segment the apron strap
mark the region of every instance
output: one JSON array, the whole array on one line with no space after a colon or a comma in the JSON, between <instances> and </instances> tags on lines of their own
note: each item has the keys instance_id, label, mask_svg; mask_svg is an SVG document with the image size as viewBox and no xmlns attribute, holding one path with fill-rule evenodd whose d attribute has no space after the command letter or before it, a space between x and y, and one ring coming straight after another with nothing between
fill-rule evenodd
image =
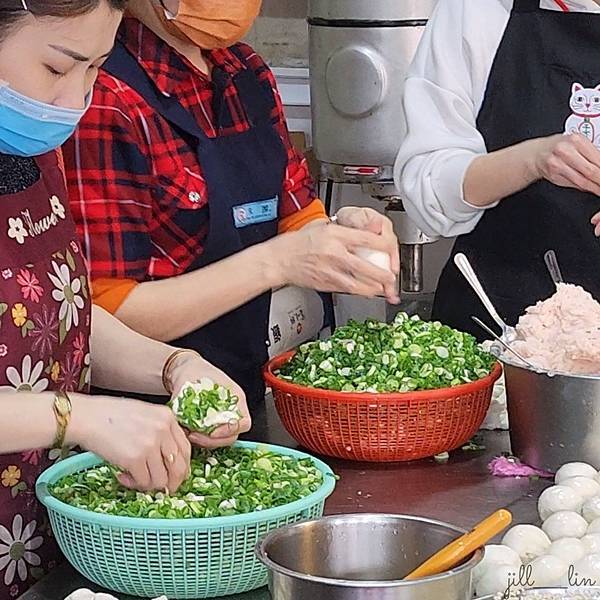
<instances>
[{"instance_id":1,"label":"apron strap","mask_svg":"<svg viewBox=\"0 0 600 600\"><path fill-rule=\"evenodd\" d=\"M540 0L514 0L512 13L517 13L536 12L540 10Z\"/></svg>"},{"instance_id":2,"label":"apron strap","mask_svg":"<svg viewBox=\"0 0 600 600\"><path fill-rule=\"evenodd\" d=\"M121 42L117 42L113 51L102 67L106 72L123 81L139 93L150 106L174 126L186 140L191 137L199 141L208 140L208 137L193 117L180 103L177 98L163 95L153 81L135 58Z\"/></svg>"},{"instance_id":3,"label":"apron strap","mask_svg":"<svg viewBox=\"0 0 600 600\"><path fill-rule=\"evenodd\" d=\"M239 94L242 104L245 108L249 118L253 124L261 124L270 123L271 119L271 114L276 105L274 94L270 86L265 83L260 82L256 73L248 65L246 59L238 46L235 45L229 48L233 54L247 67L235 76L234 82Z\"/></svg>"}]
</instances>

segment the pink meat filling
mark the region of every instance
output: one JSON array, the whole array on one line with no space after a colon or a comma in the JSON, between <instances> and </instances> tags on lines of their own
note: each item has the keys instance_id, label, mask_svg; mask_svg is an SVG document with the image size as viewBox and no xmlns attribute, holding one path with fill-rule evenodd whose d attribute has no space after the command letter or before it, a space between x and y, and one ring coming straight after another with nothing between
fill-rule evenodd
<instances>
[{"instance_id":1,"label":"pink meat filling","mask_svg":"<svg viewBox=\"0 0 600 600\"><path fill-rule=\"evenodd\" d=\"M515 349L537 366L544 370L582 375L600 375L600 304L587 292L581 287L569 284L560 284L555 294L550 298L527 309L526 314L520 318L517 328L519 339L514 342Z\"/></svg>"}]
</instances>

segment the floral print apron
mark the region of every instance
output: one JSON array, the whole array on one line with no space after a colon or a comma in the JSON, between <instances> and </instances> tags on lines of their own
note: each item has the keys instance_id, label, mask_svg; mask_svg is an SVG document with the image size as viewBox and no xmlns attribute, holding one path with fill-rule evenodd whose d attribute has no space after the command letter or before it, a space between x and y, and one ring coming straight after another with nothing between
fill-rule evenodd
<instances>
[{"instance_id":1,"label":"floral print apron","mask_svg":"<svg viewBox=\"0 0 600 600\"><path fill-rule=\"evenodd\" d=\"M91 301L89 297L87 272L70 212L58 153L51 153L35 159L41 175L37 181L22 191L0 195L0 393L12 390L25 392L64 391L88 391L90 371L89 340ZM51 532L47 516L35 495L35 482L39 474L59 457L57 451L32 449L19 454L0 455L0 600L17 597L54 566L61 556Z\"/></svg>"}]
</instances>

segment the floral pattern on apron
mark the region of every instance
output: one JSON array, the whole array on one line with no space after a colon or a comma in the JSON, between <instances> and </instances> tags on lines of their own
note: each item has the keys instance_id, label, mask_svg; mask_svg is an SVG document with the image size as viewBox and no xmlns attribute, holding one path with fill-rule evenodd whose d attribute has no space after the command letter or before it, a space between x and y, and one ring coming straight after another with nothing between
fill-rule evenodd
<instances>
[{"instance_id":1,"label":"floral pattern on apron","mask_svg":"<svg viewBox=\"0 0 600 600\"><path fill-rule=\"evenodd\" d=\"M41 174L37 182L21 192L0 196L0 391L40 392L56 390L85 392L89 389L90 369L89 340L91 308L86 267L69 210L64 181L56 152L35 159ZM17 597L61 560L61 554L53 537L45 510L35 497L35 482L39 474L60 456L58 451L32 449L22 453L0 456L0 600Z\"/></svg>"}]
</instances>

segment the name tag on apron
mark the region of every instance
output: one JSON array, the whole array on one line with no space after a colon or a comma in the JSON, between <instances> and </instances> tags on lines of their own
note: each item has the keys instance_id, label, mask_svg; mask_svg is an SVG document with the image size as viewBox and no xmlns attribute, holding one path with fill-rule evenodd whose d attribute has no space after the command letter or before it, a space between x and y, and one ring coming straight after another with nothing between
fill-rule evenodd
<instances>
[{"instance_id":1,"label":"name tag on apron","mask_svg":"<svg viewBox=\"0 0 600 600\"><path fill-rule=\"evenodd\" d=\"M239 205L232 208L235 227L239 229L252 225L272 221L277 218L278 210L278 204L279 198L276 196L272 198Z\"/></svg>"}]
</instances>

